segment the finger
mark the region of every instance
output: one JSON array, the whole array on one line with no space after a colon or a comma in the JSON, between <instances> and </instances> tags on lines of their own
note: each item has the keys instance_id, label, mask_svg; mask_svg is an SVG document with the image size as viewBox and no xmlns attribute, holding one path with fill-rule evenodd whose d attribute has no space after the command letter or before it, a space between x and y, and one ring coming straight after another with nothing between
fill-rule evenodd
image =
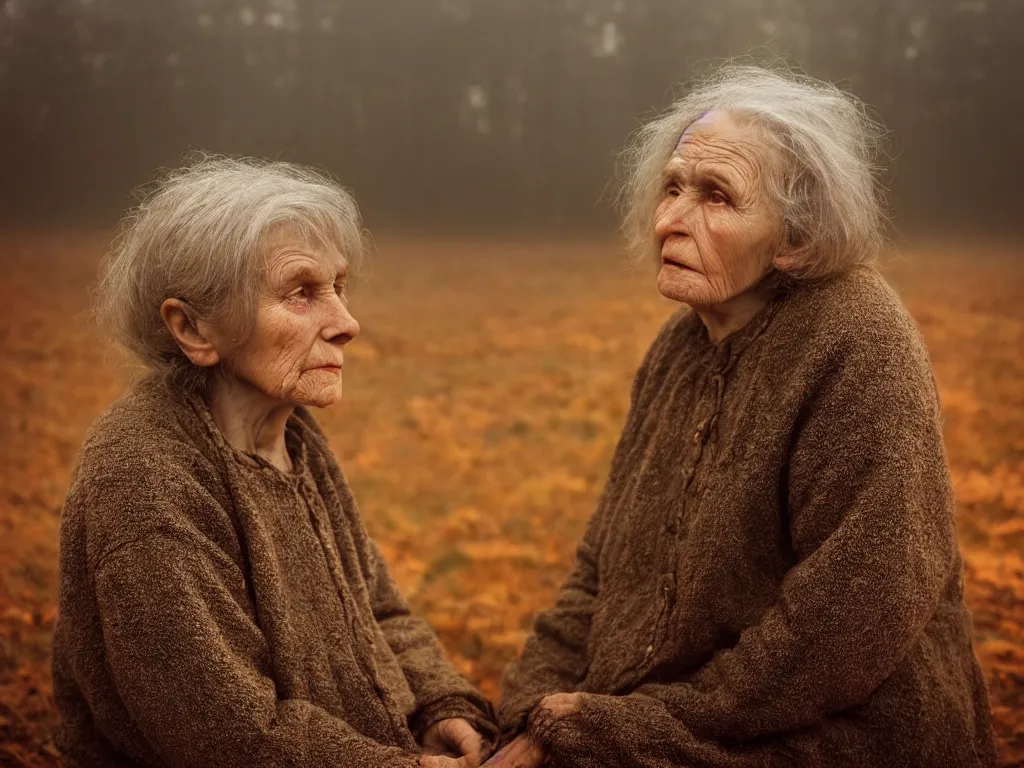
<instances>
[{"instance_id":1,"label":"finger","mask_svg":"<svg viewBox=\"0 0 1024 768\"><path fill-rule=\"evenodd\" d=\"M540 747L531 743L530 750L526 765L535 768L540 768L546 762L546 752Z\"/></svg>"},{"instance_id":2,"label":"finger","mask_svg":"<svg viewBox=\"0 0 1024 768\"><path fill-rule=\"evenodd\" d=\"M477 746L478 734L469 722L462 719L452 719L441 722L437 730L437 734L449 751L453 752L456 757L465 755Z\"/></svg>"},{"instance_id":3,"label":"finger","mask_svg":"<svg viewBox=\"0 0 1024 768\"><path fill-rule=\"evenodd\" d=\"M440 734L435 731L430 731L423 739L421 750L423 754L431 756L448 755L448 745L445 739Z\"/></svg>"},{"instance_id":4,"label":"finger","mask_svg":"<svg viewBox=\"0 0 1024 768\"><path fill-rule=\"evenodd\" d=\"M428 731L423 737L421 745L423 754L434 755L439 754L441 749L443 746L443 741L437 737L436 733L432 731Z\"/></svg>"},{"instance_id":5,"label":"finger","mask_svg":"<svg viewBox=\"0 0 1024 768\"><path fill-rule=\"evenodd\" d=\"M483 746L481 736L471 724L465 721L456 721L451 724L451 745L457 748L459 755L475 757L476 762L479 763Z\"/></svg>"},{"instance_id":6,"label":"finger","mask_svg":"<svg viewBox=\"0 0 1024 768\"><path fill-rule=\"evenodd\" d=\"M504 765L507 758L514 746L515 742L513 741L490 757L486 763L484 763L484 767L496 767Z\"/></svg>"},{"instance_id":7,"label":"finger","mask_svg":"<svg viewBox=\"0 0 1024 768\"><path fill-rule=\"evenodd\" d=\"M496 768L535 768L541 765L545 756L544 750L533 742L527 735L518 737L488 761L485 765L492 766Z\"/></svg>"},{"instance_id":8,"label":"finger","mask_svg":"<svg viewBox=\"0 0 1024 768\"><path fill-rule=\"evenodd\" d=\"M541 747L531 740L527 738L523 745L521 753L515 756L515 762L512 764L517 768L540 768L546 757L545 752Z\"/></svg>"}]
</instances>

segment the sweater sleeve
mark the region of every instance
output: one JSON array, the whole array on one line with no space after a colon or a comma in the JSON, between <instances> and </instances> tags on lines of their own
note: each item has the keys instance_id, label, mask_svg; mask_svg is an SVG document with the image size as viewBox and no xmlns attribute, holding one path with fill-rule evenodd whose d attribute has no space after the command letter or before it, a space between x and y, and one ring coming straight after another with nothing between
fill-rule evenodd
<instances>
[{"instance_id":1,"label":"sweater sleeve","mask_svg":"<svg viewBox=\"0 0 1024 768\"><path fill-rule=\"evenodd\" d=\"M396 658L415 697L415 710L410 716L410 728L419 742L429 727L443 719L459 717L470 721L487 742L493 743L498 735L493 708L489 701L455 670L446 658L436 635L425 620L412 614L399 592L390 574L386 562L376 546L367 538L372 572L370 583L372 605L376 621Z\"/></svg>"},{"instance_id":2,"label":"sweater sleeve","mask_svg":"<svg viewBox=\"0 0 1024 768\"><path fill-rule=\"evenodd\" d=\"M367 739L338 718L302 699L280 698L269 673L271 659L250 607L238 601L244 590L241 573L233 584L234 563L201 535L187 530L160 530L121 545L106 554L97 565L94 576L107 664L117 690L138 729L166 764L185 767L216 765L228 768L252 768L282 766L417 766L417 755Z\"/></svg>"},{"instance_id":3,"label":"sweater sleeve","mask_svg":"<svg viewBox=\"0 0 1024 768\"><path fill-rule=\"evenodd\" d=\"M835 360L797 421L787 475L790 536L796 562L783 580L777 600L757 623L744 630L735 646L718 652L691 676L676 684L642 684L627 696L588 696L580 712L541 730L553 753L571 748L575 765L614 765L625 744L630 746L630 765L665 766L696 759L713 744L742 743L808 726L833 713L861 704L887 678L923 632L953 574L956 552L951 486L946 463L934 384L923 349L871 340ZM668 742L636 739L642 733L664 732Z\"/></svg>"}]
</instances>

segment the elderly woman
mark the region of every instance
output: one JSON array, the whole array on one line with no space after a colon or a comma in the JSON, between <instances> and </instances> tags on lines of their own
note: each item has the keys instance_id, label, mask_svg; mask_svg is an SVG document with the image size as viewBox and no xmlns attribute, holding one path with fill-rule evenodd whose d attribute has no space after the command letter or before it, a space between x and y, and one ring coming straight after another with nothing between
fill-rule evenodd
<instances>
[{"instance_id":1,"label":"elderly woman","mask_svg":"<svg viewBox=\"0 0 1024 768\"><path fill-rule=\"evenodd\" d=\"M924 345L901 302L872 265L882 243L880 208L870 165L876 131L856 99L818 81L751 67L727 67L641 130L630 154L626 228L635 248L660 262L657 284L662 295L688 306L666 322L634 379L631 408L602 497L577 551L575 566L552 608L540 614L522 657L507 670L500 714L505 741L519 734L489 765L626 766L992 766L995 758L985 684L974 655L936 390Z\"/></svg>"},{"instance_id":2,"label":"elderly woman","mask_svg":"<svg viewBox=\"0 0 1024 768\"><path fill-rule=\"evenodd\" d=\"M360 330L347 305L349 275L361 254L362 236L356 204L340 187L317 173L280 163L204 158L169 177L130 215L108 261L100 289L101 316L119 340L154 370L97 420L84 444L64 507L61 534L60 614L54 642L54 687L63 722L57 741L69 766L346 766L477 766L487 741L496 736L490 705L447 663L427 623L411 615L361 521L350 488L310 410L341 399L343 348Z\"/></svg>"}]
</instances>

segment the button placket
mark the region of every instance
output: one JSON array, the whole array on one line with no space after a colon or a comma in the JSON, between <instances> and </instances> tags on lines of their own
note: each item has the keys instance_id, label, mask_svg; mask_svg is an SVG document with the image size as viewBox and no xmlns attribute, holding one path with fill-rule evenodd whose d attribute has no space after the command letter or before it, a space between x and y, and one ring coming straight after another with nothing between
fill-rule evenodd
<instances>
[{"instance_id":1,"label":"button placket","mask_svg":"<svg viewBox=\"0 0 1024 768\"><path fill-rule=\"evenodd\" d=\"M305 504L316 536L319 541L334 582L343 613L347 620L353 638L365 637L368 652L354 654L357 663L368 686L376 695L394 733L399 736L404 728L404 722L399 721L395 712L396 708L390 694L381 682L374 653L375 645L373 635L366 637L365 629L358 617L358 609L345 581L340 555L329 532L329 522L327 531L323 530L323 522L316 512L317 506L314 498L315 492L308 478L303 477L298 486L297 491Z\"/></svg>"},{"instance_id":2,"label":"button placket","mask_svg":"<svg viewBox=\"0 0 1024 768\"><path fill-rule=\"evenodd\" d=\"M707 442L716 424L721 407L724 390L724 372L729 359L717 359L714 364L710 378L705 380L699 402L703 401L701 410L705 410L710 399L710 412L706 412L696 423L692 437L693 445L681 470L682 484L680 494L684 497L666 528L668 534L676 541L687 536L686 511L690 506L691 500L700 496L699 490L701 484L698 480L698 471L700 463L707 457L708 451ZM667 548L666 555L674 561L675 552L671 548ZM708 380L712 386L709 391L707 384Z\"/></svg>"},{"instance_id":3,"label":"button placket","mask_svg":"<svg viewBox=\"0 0 1024 768\"><path fill-rule=\"evenodd\" d=\"M664 572L659 579L660 585L658 590L657 601L659 605L658 613L651 631L652 635L649 644L645 649L643 659L645 663L649 661L655 650L656 646L661 644L661 639L665 632L664 625L668 620L672 589L675 582L674 572Z\"/></svg>"},{"instance_id":4,"label":"button placket","mask_svg":"<svg viewBox=\"0 0 1024 768\"><path fill-rule=\"evenodd\" d=\"M358 608L348 588L344 575L340 554L334 544L329 522L325 531L324 522L317 513L317 506L311 485L305 476L298 486L298 492L306 506L314 533L319 543L335 588L343 614L354 637L358 637L364 631L358 617Z\"/></svg>"}]
</instances>

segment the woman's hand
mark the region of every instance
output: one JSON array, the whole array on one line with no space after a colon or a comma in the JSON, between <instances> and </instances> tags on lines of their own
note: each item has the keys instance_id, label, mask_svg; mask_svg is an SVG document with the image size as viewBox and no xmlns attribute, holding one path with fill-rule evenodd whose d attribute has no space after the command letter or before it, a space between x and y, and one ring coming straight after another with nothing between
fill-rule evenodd
<instances>
[{"instance_id":1,"label":"woman's hand","mask_svg":"<svg viewBox=\"0 0 1024 768\"><path fill-rule=\"evenodd\" d=\"M492 757L484 764L484 768L539 768L545 763L546 755L542 747L531 740L528 735L524 734L519 736Z\"/></svg>"},{"instance_id":2,"label":"woman's hand","mask_svg":"<svg viewBox=\"0 0 1024 768\"><path fill-rule=\"evenodd\" d=\"M558 693L549 695L542 699L539 705L542 710L546 710L552 717L559 718L574 713L579 709L581 693Z\"/></svg>"},{"instance_id":3,"label":"woman's hand","mask_svg":"<svg viewBox=\"0 0 1024 768\"><path fill-rule=\"evenodd\" d=\"M468 721L462 718L451 718L439 721L427 729L423 737L422 747L428 757L464 758L457 763L472 768L479 766L482 758L483 742L482 737ZM436 768L442 768L443 763L438 763ZM421 758L421 766L425 765Z\"/></svg>"},{"instance_id":4,"label":"woman's hand","mask_svg":"<svg viewBox=\"0 0 1024 768\"><path fill-rule=\"evenodd\" d=\"M518 737L484 764L484 768L539 768L544 764L547 757L544 748L531 739L527 733ZM546 696L538 705L539 715L556 719L576 712L579 708L580 693L559 693Z\"/></svg>"}]
</instances>

